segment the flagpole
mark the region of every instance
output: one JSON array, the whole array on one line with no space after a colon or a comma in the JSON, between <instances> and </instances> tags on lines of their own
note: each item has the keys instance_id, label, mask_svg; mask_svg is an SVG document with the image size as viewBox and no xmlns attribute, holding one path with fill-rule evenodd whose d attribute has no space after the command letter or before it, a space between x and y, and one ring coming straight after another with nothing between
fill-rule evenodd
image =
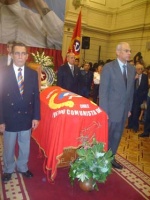
<instances>
[{"instance_id":1,"label":"flagpole","mask_svg":"<svg viewBox=\"0 0 150 200\"><path fill-rule=\"evenodd\" d=\"M77 21L73 31L72 39L71 39L69 47L67 53L72 52L74 53L76 58L80 58L81 42L81 10L80 8L80 12L79 12ZM66 62L66 57L65 60Z\"/></svg>"}]
</instances>

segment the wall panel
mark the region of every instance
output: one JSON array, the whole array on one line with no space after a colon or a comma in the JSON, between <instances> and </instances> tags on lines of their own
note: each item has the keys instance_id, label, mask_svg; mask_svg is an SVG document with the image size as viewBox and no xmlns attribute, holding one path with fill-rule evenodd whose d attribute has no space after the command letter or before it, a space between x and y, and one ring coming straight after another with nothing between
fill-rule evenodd
<instances>
[{"instance_id":1,"label":"wall panel","mask_svg":"<svg viewBox=\"0 0 150 200\"><path fill-rule=\"evenodd\" d=\"M82 36L88 36L91 38L90 43L90 49L85 51L85 59L93 62L97 62L98 56L98 50L101 45L101 53L100 58L105 61L108 59L113 59L116 57L115 53L115 49L118 42L122 41L126 41L130 43L132 50L132 58L137 52L141 51L144 58L146 64L150 64L150 51L147 50L146 45L147 42L150 41L150 0L104 0L82 0ZM63 57L64 57L68 48L72 35L73 29L75 25L80 9L81 8L75 9L72 4L72 0L67 0L66 9L66 16L64 28L63 53ZM84 55L84 51L81 49L81 60L83 60Z\"/></svg>"}]
</instances>

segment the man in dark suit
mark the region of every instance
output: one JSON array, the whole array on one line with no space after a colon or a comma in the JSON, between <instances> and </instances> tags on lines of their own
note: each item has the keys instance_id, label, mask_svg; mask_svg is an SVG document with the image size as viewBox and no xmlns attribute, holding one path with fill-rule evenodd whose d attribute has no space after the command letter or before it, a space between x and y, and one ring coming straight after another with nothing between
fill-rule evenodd
<instances>
[{"instance_id":1,"label":"man in dark suit","mask_svg":"<svg viewBox=\"0 0 150 200\"><path fill-rule=\"evenodd\" d=\"M5 68L0 75L0 132L3 132L4 144L3 160L4 162L2 181L6 182L10 180L13 172L16 170L24 176L30 179L33 175L29 170L27 165L29 156L30 149L30 145L31 129L34 129L38 126L40 117L40 105L39 98L38 77L37 72L29 68L25 65L28 55L26 46L22 43L15 43L12 48L12 54L13 64ZM15 149L16 139L19 146L19 153L16 161L14 157L15 153Z\"/></svg>"},{"instance_id":2,"label":"man in dark suit","mask_svg":"<svg viewBox=\"0 0 150 200\"><path fill-rule=\"evenodd\" d=\"M99 105L108 115L108 148L111 149L114 155L116 154L120 141L122 134L124 129L125 121L130 114L132 104L134 88L135 71L134 67L130 65L127 61L130 60L131 51L130 46L127 42L122 42L117 45L116 51L117 59L108 63L104 65L101 75L101 82L99 92ZM115 168L122 169L122 166L117 162L115 158L112 162L112 166Z\"/></svg>"},{"instance_id":3,"label":"man in dark suit","mask_svg":"<svg viewBox=\"0 0 150 200\"><path fill-rule=\"evenodd\" d=\"M150 135L150 97L148 97L147 103L147 107L146 114L144 122L144 132L140 134L139 133L139 137L149 137Z\"/></svg>"},{"instance_id":4,"label":"man in dark suit","mask_svg":"<svg viewBox=\"0 0 150 200\"><path fill-rule=\"evenodd\" d=\"M67 63L59 67L57 75L57 85L65 89L75 93L78 94L79 94L79 88L80 84L81 74L79 67L78 67L74 65L75 61L75 54L72 52L71 52L67 54Z\"/></svg>"},{"instance_id":5,"label":"man in dark suit","mask_svg":"<svg viewBox=\"0 0 150 200\"><path fill-rule=\"evenodd\" d=\"M94 72L90 71L90 66L88 62L85 62L83 66L83 70L81 70L81 74L80 89L80 95L86 98L89 98L92 84L93 80L93 73Z\"/></svg>"},{"instance_id":6,"label":"man in dark suit","mask_svg":"<svg viewBox=\"0 0 150 200\"><path fill-rule=\"evenodd\" d=\"M9 41L7 44L7 50L8 54L6 55L4 55L0 56L0 69L10 65L11 63L12 65L12 56L11 58L12 47L15 42L16 41Z\"/></svg>"},{"instance_id":7,"label":"man in dark suit","mask_svg":"<svg viewBox=\"0 0 150 200\"><path fill-rule=\"evenodd\" d=\"M148 87L149 87L148 91L147 100L147 109L145 111L144 116L145 114L144 127L144 132L140 134L139 133L139 137L149 137L150 135L150 65L148 66L147 67L148 82Z\"/></svg>"},{"instance_id":8,"label":"man in dark suit","mask_svg":"<svg viewBox=\"0 0 150 200\"><path fill-rule=\"evenodd\" d=\"M148 90L148 77L147 75L143 73L144 68L143 64L137 63L135 67L136 67L136 72L134 88L134 92L133 103L132 108L131 115L128 120L128 123L127 128L130 128L134 130L134 132L137 132L139 129L139 118L141 110L141 104L145 102L146 102L147 98Z\"/></svg>"}]
</instances>

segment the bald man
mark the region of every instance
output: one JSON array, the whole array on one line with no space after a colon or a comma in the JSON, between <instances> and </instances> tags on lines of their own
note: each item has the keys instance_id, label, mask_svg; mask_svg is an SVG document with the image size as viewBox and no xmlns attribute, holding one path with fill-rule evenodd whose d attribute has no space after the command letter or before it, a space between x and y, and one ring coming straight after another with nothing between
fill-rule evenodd
<instances>
[{"instance_id":1,"label":"bald man","mask_svg":"<svg viewBox=\"0 0 150 200\"><path fill-rule=\"evenodd\" d=\"M81 72L79 67L75 66L75 54L72 52L71 52L67 54L67 63L59 67L57 75L57 85L65 89L75 93L77 94L81 93L79 91L81 76Z\"/></svg>"},{"instance_id":2,"label":"bald man","mask_svg":"<svg viewBox=\"0 0 150 200\"><path fill-rule=\"evenodd\" d=\"M122 169L122 166L116 161L115 157L121 138L124 128L125 122L128 116L130 116L131 112L133 96L134 88L135 72L135 68L126 61L130 61L131 49L129 44L125 42L122 42L117 45L116 49L116 53L117 57L116 59L104 65L101 75L101 83L99 89L99 105L108 115L108 126L109 124L108 131L108 146L112 151L114 156L114 160L112 161L112 165L113 167L118 169Z\"/></svg>"}]
</instances>

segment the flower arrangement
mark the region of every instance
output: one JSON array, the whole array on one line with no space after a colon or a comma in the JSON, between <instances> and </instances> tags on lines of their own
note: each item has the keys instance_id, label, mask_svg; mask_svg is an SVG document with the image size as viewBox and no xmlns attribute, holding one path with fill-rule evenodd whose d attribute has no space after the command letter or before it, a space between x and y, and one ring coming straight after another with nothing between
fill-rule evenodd
<instances>
[{"instance_id":1,"label":"flower arrangement","mask_svg":"<svg viewBox=\"0 0 150 200\"><path fill-rule=\"evenodd\" d=\"M46 56L44 52L40 53L37 51L36 55L35 53L31 53L33 57L34 61L35 62L41 64L42 67L49 67L53 69L54 67L53 58L49 56Z\"/></svg>"},{"instance_id":2,"label":"flower arrangement","mask_svg":"<svg viewBox=\"0 0 150 200\"><path fill-rule=\"evenodd\" d=\"M113 159L112 150L104 151L104 144L100 142L99 142L94 138L92 138L92 142L90 143L87 141L85 139L81 148L77 149L77 155L78 155L77 159L73 162L71 164L69 175L71 182L72 186L76 178L81 183L89 180L92 179L92 189L94 189L98 190L97 182L101 183L106 181L108 175L111 173L112 165L111 163Z\"/></svg>"},{"instance_id":3,"label":"flower arrangement","mask_svg":"<svg viewBox=\"0 0 150 200\"><path fill-rule=\"evenodd\" d=\"M56 73L54 71L54 67L53 58L49 56L46 56L44 52L40 53L37 51L35 55L35 53L31 53L31 54L33 57L35 63L39 63L40 64L42 68L41 77L41 82L42 88L46 88L50 85L55 85L56 83Z\"/></svg>"}]
</instances>

